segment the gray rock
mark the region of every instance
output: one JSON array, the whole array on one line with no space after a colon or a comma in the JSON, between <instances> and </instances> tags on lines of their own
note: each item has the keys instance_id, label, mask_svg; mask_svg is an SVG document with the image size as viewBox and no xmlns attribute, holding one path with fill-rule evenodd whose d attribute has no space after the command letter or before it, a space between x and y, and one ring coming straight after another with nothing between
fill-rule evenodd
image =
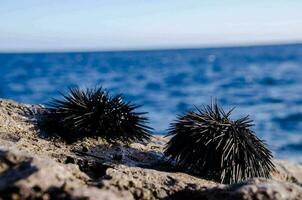
<instances>
[{"instance_id":1,"label":"gray rock","mask_svg":"<svg viewBox=\"0 0 302 200\"><path fill-rule=\"evenodd\" d=\"M40 105L28 105L6 100L0 100L0 199L126 199L302 199L302 166L284 161L275 161L277 169L272 175L271 179L256 178L232 185L225 185L176 171L170 162L163 157L163 148L167 139L160 136L154 136L150 142L145 144L139 143L128 145L118 144L110 144L100 139L87 139L68 145L58 140L45 137L45 133L38 128L37 121L46 109Z\"/></svg>"}]
</instances>

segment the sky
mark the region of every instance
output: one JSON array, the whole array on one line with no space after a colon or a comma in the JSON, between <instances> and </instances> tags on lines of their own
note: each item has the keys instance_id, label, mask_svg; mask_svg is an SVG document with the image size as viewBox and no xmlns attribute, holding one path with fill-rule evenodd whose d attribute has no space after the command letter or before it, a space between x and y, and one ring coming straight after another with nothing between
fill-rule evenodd
<instances>
[{"instance_id":1,"label":"sky","mask_svg":"<svg viewBox=\"0 0 302 200\"><path fill-rule=\"evenodd\" d=\"M302 0L296 0L184 0L111 0L105 1L99 0L0 0L0 52L53 51L103 50L147 49L204 47L213 46L229 46L282 43L293 43L302 42Z\"/></svg>"}]
</instances>

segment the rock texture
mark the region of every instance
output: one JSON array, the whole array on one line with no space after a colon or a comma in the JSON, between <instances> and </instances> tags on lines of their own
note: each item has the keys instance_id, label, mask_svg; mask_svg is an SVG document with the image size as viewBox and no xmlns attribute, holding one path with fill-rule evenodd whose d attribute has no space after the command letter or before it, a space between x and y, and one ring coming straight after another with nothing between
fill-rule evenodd
<instances>
[{"instance_id":1,"label":"rock texture","mask_svg":"<svg viewBox=\"0 0 302 200\"><path fill-rule=\"evenodd\" d=\"M43 105L28 105L6 100L0 100L0 199L102 199L106 200L121 199L200 199L302 199L302 166L284 161L275 161L277 169L272 175L272 179L255 178L233 185L225 185L176 171L171 163L163 157L163 149L166 139L156 135L148 144L135 143L127 146L122 144L109 144L104 141L95 139L85 139L73 144L66 144L56 139L47 137L47 134L40 130L37 123L44 111Z\"/></svg>"}]
</instances>

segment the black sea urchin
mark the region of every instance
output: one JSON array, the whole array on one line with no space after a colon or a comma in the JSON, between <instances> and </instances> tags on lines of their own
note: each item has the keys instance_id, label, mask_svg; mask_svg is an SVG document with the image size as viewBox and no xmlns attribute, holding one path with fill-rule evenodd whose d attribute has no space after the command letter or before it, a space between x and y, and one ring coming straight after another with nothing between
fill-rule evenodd
<instances>
[{"instance_id":1,"label":"black sea urchin","mask_svg":"<svg viewBox=\"0 0 302 200\"><path fill-rule=\"evenodd\" d=\"M73 142L84 137L100 137L105 139L110 142L118 140L124 142L143 141L149 139L151 128L146 125L147 119L142 112L136 112L136 110L139 106L124 101L121 95L110 97L108 93L101 88L97 89L90 89L82 90L78 88L70 88L67 95L62 94L63 98L62 100L54 99L50 104L42 126L49 132L54 133L68 142Z\"/></svg>"},{"instance_id":2,"label":"black sea urchin","mask_svg":"<svg viewBox=\"0 0 302 200\"><path fill-rule=\"evenodd\" d=\"M177 164L180 168L194 172L204 177L218 181L222 183L233 183L253 177L269 177L271 172L274 168L272 161L272 153L266 148L264 143L254 135L254 132L250 129L252 121L247 117L232 121L229 117L232 111L226 112L215 103L214 101L211 105L205 106L201 110L197 108L197 112L189 112L183 116L180 116L175 122L171 124L168 135L173 136L167 144L164 154L175 160Z\"/></svg>"}]
</instances>

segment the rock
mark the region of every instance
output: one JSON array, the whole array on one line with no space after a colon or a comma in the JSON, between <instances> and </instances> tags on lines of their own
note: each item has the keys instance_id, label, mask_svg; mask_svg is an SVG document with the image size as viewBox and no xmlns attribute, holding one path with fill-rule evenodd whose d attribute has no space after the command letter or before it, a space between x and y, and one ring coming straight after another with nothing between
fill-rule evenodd
<instances>
[{"instance_id":1,"label":"rock","mask_svg":"<svg viewBox=\"0 0 302 200\"><path fill-rule=\"evenodd\" d=\"M172 199L176 200L187 199L195 200L204 199L212 199L239 200L243 199L248 200L268 200L272 199L289 200L298 200L302 199L302 188L292 183L288 182L284 182L271 180L260 178L255 178L242 182L242 183L225 186L219 187L215 187L211 189L206 189L198 190L189 188L176 192L166 199Z\"/></svg>"},{"instance_id":2,"label":"rock","mask_svg":"<svg viewBox=\"0 0 302 200\"><path fill-rule=\"evenodd\" d=\"M89 187L85 184L86 176L80 172L77 166L65 166L48 158L48 157L28 155L12 148L7 151L0 151L1 165L0 188L0 197L4 199L37 199L39 198L46 199L50 197L53 199L82 199L86 198L95 199L124 199L108 191L104 191L91 187Z\"/></svg>"},{"instance_id":3,"label":"rock","mask_svg":"<svg viewBox=\"0 0 302 200\"><path fill-rule=\"evenodd\" d=\"M84 139L73 144L67 144L54 138L49 138L46 133L39 129L37 122L45 111L43 105L29 105L7 100L0 100L0 199L105 199L109 200L116 199L204 199L302 199L302 165L292 164L286 161L275 161L277 171L273 172L271 179L256 178L232 185L225 185L177 171L173 166L163 155L163 148L167 139L160 136L154 136L148 144L134 143L130 145L116 144L109 144L100 139Z\"/></svg>"},{"instance_id":4,"label":"rock","mask_svg":"<svg viewBox=\"0 0 302 200\"><path fill-rule=\"evenodd\" d=\"M283 180L291 182L299 185L302 186L302 165L296 164L291 163L287 161L276 160L275 162L277 170L275 173L274 173L272 178L278 180Z\"/></svg>"}]
</instances>

